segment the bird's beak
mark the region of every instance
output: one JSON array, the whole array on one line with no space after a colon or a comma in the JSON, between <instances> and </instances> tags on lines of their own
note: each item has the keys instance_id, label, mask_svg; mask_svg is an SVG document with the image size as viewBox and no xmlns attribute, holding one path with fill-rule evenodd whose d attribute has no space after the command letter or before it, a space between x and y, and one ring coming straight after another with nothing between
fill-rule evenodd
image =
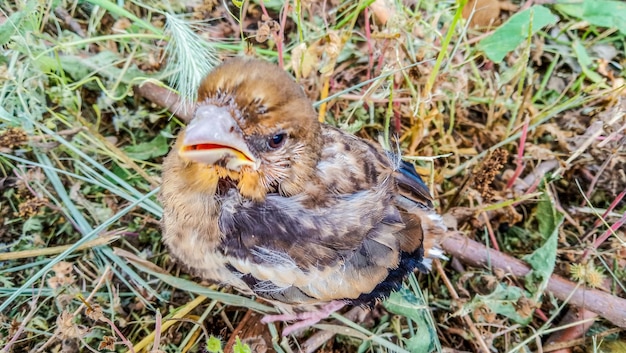
<instances>
[{"instance_id":1,"label":"bird's beak","mask_svg":"<svg viewBox=\"0 0 626 353\"><path fill-rule=\"evenodd\" d=\"M208 165L220 165L234 171L238 171L244 166L251 166L254 170L258 170L259 164L250 151L241 130L227 108L206 104L198 107L192 119L185 130L182 146L179 151L179 155L184 159Z\"/></svg>"}]
</instances>

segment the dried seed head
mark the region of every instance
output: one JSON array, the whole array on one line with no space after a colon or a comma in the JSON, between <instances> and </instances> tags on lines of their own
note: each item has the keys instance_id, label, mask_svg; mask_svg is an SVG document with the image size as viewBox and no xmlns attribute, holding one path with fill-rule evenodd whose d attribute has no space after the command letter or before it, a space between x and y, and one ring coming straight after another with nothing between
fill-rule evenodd
<instances>
[{"instance_id":1,"label":"dried seed head","mask_svg":"<svg viewBox=\"0 0 626 353\"><path fill-rule=\"evenodd\" d=\"M487 159L483 163L477 172L474 173L473 182L472 181L473 188L480 192L484 202L490 202L494 195L491 185L495 178L506 162L509 153L503 149L498 149L492 152Z\"/></svg>"},{"instance_id":2,"label":"dried seed head","mask_svg":"<svg viewBox=\"0 0 626 353\"><path fill-rule=\"evenodd\" d=\"M103 312L102 308L100 305L96 304L91 304L85 308L85 314L90 318L93 320L97 321L101 321L105 318Z\"/></svg>"},{"instance_id":3,"label":"dried seed head","mask_svg":"<svg viewBox=\"0 0 626 353\"><path fill-rule=\"evenodd\" d=\"M8 148L13 149L22 145L29 139L26 133L23 129L15 127L11 127L13 128L9 128L0 134L0 147Z\"/></svg>"},{"instance_id":4,"label":"dried seed head","mask_svg":"<svg viewBox=\"0 0 626 353\"><path fill-rule=\"evenodd\" d=\"M570 270L570 274L573 280L586 283L589 287L594 288L601 287L606 276L604 274L602 270L594 266L592 262L585 264L575 264L571 265Z\"/></svg>"},{"instance_id":5,"label":"dried seed head","mask_svg":"<svg viewBox=\"0 0 626 353\"><path fill-rule=\"evenodd\" d=\"M57 318L56 322L57 326L55 333L63 340L75 338L80 338L84 336L87 332L87 330L78 326L78 325L73 322L74 316L70 313L64 310Z\"/></svg>"},{"instance_id":6,"label":"dried seed head","mask_svg":"<svg viewBox=\"0 0 626 353\"><path fill-rule=\"evenodd\" d=\"M265 23L259 23L258 28L255 39L259 43L264 43L268 39L270 34L271 34L269 26Z\"/></svg>"},{"instance_id":7,"label":"dried seed head","mask_svg":"<svg viewBox=\"0 0 626 353\"><path fill-rule=\"evenodd\" d=\"M115 337L109 336L103 336L103 338L98 347L98 350L111 350L111 351L115 350L115 344L116 342Z\"/></svg>"},{"instance_id":8,"label":"dried seed head","mask_svg":"<svg viewBox=\"0 0 626 353\"><path fill-rule=\"evenodd\" d=\"M271 19L264 15L262 16L262 22L258 22L258 28L255 39L259 43L263 43L269 38L272 33L278 33L280 30L280 24L276 21Z\"/></svg>"},{"instance_id":9,"label":"dried seed head","mask_svg":"<svg viewBox=\"0 0 626 353\"><path fill-rule=\"evenodd\" d=\"M589 287L593 288L597 288L602 286L604 281L606 277L602 271L594 266L588 272L586 278L586 282Z\"/></svg>"},{"instance_id":10,"label":"dried seed head","mask_svg":"<svg viewBox=\"0 0 626 353\"><path fill-rule=\"evenodd\" d=\"M19 204L18 209L17 215L22 218L26 219L32 217L41 213L43 207L48 203L48 199L44 198L37 197L33 197L27 199L23 202Z\"/></svg>"},{"instance_id":11,"label":"dried seed head","mask_svg":"<svg viewBox=\"0 0 626 353\"><path fill-rule=\"evenodd\" d=\"M533 313L537 307L537 303L531 299L524 296L521 296L515 304L515 308L517 313L523 317L530 317Z\"/></svg>"},{"instance_id":12,"label":"dried seed head","mask_svg":"<svg viewBox=\"0 0 626 353\"><path fill-rule=\"evenodd\" d=\"M55 289L61 287L72 285L75 281L75 276L73 276L73 264L68 262L62 261L53 266L52 270L54 271L55 275L49 279L48 279L47 283L50 288Z\"/></svg>"}]
</instances>

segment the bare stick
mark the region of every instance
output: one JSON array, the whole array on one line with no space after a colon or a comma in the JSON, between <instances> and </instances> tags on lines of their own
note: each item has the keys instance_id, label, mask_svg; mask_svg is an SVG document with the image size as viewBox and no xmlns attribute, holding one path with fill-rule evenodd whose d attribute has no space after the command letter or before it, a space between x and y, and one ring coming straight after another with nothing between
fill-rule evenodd
<instances>
[{"instance_id":1,"label":"bare stick","mask_svg":"<svg viewBox=\"0 0 626 353\"><path fill-rule=\"evenodd\" d=\"M552 293L557 298L561 300L569 300L570 304L592 311L619 327L626 328L626 299L621 298L602 291L585 288L557 275L552 275L547 286L547 291ZM450 255L469 265L476 267L486 267L491 266L492 269L500 269L519 277L524 276L530 272L529 266L520 260L502 253L487 248L483 245L467 238L460 233L454 233L447 236L442 243L443 249Z\"/></svg>"},{"instance_id":2,"label":"bare stick","mask_svg":"<svg viewBox=\"0 0 626 353\"><path fill-rule=\"evenodd\" d=\"M193 107L187 106L184 103L180 98L179 95L165 88L150 82L144 82L142 85L135 87L135 92L142 97L158 105L158 106L166 108L176 116L187 123L191 119L193 112Z\"/></svg>"}]
</instances>

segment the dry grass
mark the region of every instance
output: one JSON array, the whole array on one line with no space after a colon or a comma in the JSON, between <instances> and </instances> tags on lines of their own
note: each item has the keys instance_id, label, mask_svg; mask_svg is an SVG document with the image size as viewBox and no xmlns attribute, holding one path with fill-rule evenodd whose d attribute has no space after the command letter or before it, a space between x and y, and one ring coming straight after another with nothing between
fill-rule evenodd
<instances>
[{"instance_id":1,"label":"dry grass","mask_svg":"<svg viewBox=\"0 0 626 353\"><path fill-rule=\"evenodd\" d=\"M619 351L625 337L619 326L543 291L551 273L610 294L618 307L625 293L626 151L625 35L618 22L578 17L568 7L547 6L559 20L527 37L499 63L486 59L479 43L501 24L531 3L477 1L476 9L487 6L492 16L477 13L472 23L484 26L480 29L467 26L455 1L284 1L228 2L227 7L212 0L180 2L90 0L82 2L67 1L2 3L0 17L0 269L0 352L136 351L195 352L216 351L227 339L248 308L270 312L268 307L231 291L212 287L188 275L172 261L160 241L158 191L161 160L183 123L162 105L179 91L189 99L200 77L220 58L246 53L277 62L293 73L316 105L321 120L389 146L397 145L427 180L450 227L500 253L519 258L539 250L548 263L533 265L534 277L514 277L505 270L469 266L455 259L438 265L433 275L411 277L401 295L363 317L334 315L338 321L323 328L342 335L319 337L322 352L437 351L540 351L573 346L579 351ZM273 349L286 352L311 345L309 336L280 339L272 326ZM146 95L145 87L160 89L154 98Z\"/></svg>"}]
</instances>

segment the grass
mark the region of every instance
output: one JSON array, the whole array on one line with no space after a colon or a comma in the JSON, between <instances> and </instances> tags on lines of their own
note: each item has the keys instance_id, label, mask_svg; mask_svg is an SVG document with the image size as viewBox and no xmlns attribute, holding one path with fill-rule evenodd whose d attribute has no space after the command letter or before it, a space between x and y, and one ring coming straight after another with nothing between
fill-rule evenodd
<instances>
[{"instance_id":1,"label":"grass","mask_svg":"<svg viewBox=\"0 0 626 353\"><path fill-rule=\"evenodd\" d=\"M81 2L23 2L0 5L0 241L0 351L219 352L219 342L226 342L248 308L267 313L274 309L230 290L201 283L173 262L160 242L158 190L161 161L183 123L165 108L138 96L138 86L155 82L193 102L197 82L223 57L248 53L277 63L296 75L324 121L389 146L397 146L426 179L448 224L468 237L518 259L532 253L546 257L548 264L533 264L534 279L515 278L499 270L476 268L452 261L437 264L432 274L412 276L405 287L361 322L333 314L334 321L319 327L341 334L324 341L323 352L421 352L451 348L469 351L517 352L544 349L553 332L568 332L585 320L568 318L569 303L541 293L547 277L553 273L624 299L625 261L624 223L626 178L625 34L609 13L626 15L619 2L585 2L584 11L562 4L545 6L556 20L540 28L519 28L521 43L501 60L491 59L480 43L523 7L499 13L494 26L477 30L462 18L462 6L474 6L474 1L419 1L414 3L370 1L338 2L265 1L216 3L93 0ZM623 345L624 333L613 323L586 313L594 325L583 337L553 338L559 343L590 351L609 351ZM271 348L282 353L308 347L310 336L281 338L273 325ZM535 7L528 20L541 22L541 12ZM235 351L248 349L244 341ZM259 29L268 31L262 41Z\"/></svg>"}]
</instances>

